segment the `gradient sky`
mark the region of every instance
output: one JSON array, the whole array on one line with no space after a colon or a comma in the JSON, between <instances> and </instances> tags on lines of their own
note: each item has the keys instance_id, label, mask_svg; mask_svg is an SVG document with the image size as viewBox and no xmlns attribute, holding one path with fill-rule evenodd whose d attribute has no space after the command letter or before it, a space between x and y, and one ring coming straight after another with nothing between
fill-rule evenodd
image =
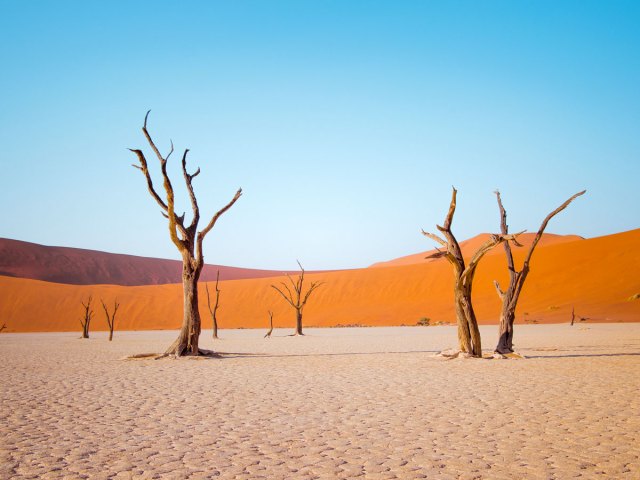
<instances>
[{"instance_id":1,"label":"gradient sky","mask_svg":"<svg viewBox=\"0 0 640 480\"><path fill-rule=\"evenodd\" d=\"M498 229L499 218L493 191L500 188L512 230L536 230L544 216L575 192L586 188L589 192L552 221L547 231L591 237L640 228L640 1L254 1L214 2L110 1L106 2L0 0L0 198L3 208L0 236L27 241L156 257L180 258L167 233L166 221L147 192L143 176L130 166L136 159L126 148L144 148L153 161L140 129L147 109L152 109L148 129L165 152L172 138L177 149L172 166L177 168L182 150L189 147L191 166L203 169L195 184L203 217L208 217L229 200L240 185L245 193L204 241L206 262L257 268L290 269L298 258L309 269L353 268L433 248L433 243L419 233L421 228L434 231L447 212L452 184L460 191L453 231L460 240ZM188 209L187 199L182 197L180 210Z\"/></svg>"}]
</instances>

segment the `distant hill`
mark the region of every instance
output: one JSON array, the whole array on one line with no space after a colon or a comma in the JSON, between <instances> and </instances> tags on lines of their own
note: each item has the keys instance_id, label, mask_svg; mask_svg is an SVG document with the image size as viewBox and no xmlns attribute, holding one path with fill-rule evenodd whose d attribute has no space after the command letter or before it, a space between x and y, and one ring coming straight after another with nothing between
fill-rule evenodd
<instances>
[{"instance_id":1,"label":"distant hill","mask_svg":"<svg viewBox=\"0 0 640 480\"><path fill-rule=\"evenodd\" d=\"M128 286L155 285L181 282L182 261L110 253L74 248L47 246L12 239L0 238L0 276L6 276L39 280L64 284L85 285L106 284ZM282 271L250 269L213 265L205 265L200 280L213 282L219 269L221 280L232 280L271 277L282 275Z\"/></svg>"}]
</instances>

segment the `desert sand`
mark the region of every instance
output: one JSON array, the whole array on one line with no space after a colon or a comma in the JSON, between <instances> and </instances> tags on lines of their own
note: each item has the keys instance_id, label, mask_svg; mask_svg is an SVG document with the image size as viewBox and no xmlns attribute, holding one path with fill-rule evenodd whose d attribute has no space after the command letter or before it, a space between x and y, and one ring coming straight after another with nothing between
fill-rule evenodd
<instances>
[{"instance_id":1,"label":"desert sand","mask_svg":"<svg viewBox=\"0 0 640 480\"><path fill-rule=\"evenodd\" d=\"M518 323L570 322L573 308L578 316L589 318L589 322L640 322L640 229L587 240L576 237L550 237L535 251L531 269L516 311ZM304 325L322 327L359 324L372 326L414 325L424 316L434 322L455 322L453 303L452 268L444 259L394 266L308 274L309 281L321 281L325 284L314 293L305 310ZM92 294L96 305L91 330L106 330L107 326L99 301L100 297L110 304L117 298L121 305L116 322L116 329L176 329L182 324L182 286L178 284L127 287L114 285L66 285L27 279L0 276L0 322L6 322L8 332L67 331L79 329L83 302ZM286 277L254 278L221 282L219 325L223 328L266 328L268 321L267 310L273 311L275 327L292 326L295 318L291 309L272 288L271 284L286 281ZM482 260L475 276L473 299L479 323L498 323L500 302L493 285L493 279L506 283L507 275L504 254L499 245ZM210 328L203 281L200 285L200 309L205 327ZM523 249L516 249L514 258L519 266L525 253Z\"/></svg>"},{"instance_id":2,"label":"desert sand","mask_svg":"<svg viewBox=\"0 0 640 480\"><path fill-rule=\"evenodd\" d=\"M640 398L638 392L640 373L640 323L573 325L519 325L514 341L527 360L444 359L433 356L435 351L455 345L455 327L415 327L308 329L305 337L286 337L290 330L275 330L275 338L263 339L259 330L222 330L220 340L212 341L209 330L202 333L202 346L222 352L219 359L122 360L126 355L163 350L175 338L176 331L117 332L112 343L103 332L83 341L75 333L0 334L1 392L0 479L114 478L336 479L561 479L576 478L639 479L640 472ZM485 344L495 337L496 326L482 326Z\"/></svg>"}]
</instances>

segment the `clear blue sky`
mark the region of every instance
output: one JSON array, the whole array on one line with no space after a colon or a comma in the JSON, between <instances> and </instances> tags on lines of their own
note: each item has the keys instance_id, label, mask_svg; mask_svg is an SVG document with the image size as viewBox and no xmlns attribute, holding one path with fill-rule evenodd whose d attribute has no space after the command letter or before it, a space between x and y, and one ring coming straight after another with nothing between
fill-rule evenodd
<instances>
[{"instance_id":1,"label":"clear blue sky","mask_svg":"<svg viewBox=\"0 0 640 480\"><path fill-rule=\"evenodd\" d=\"M213 2L109 1L102 2L0 0L0 198L3 208L0 236L41 243L178 259L158 209L147 192L142 174L131 167L135 159L127 148L147 148L140 129L146 109L152 109L148 128L165 152L172 138L177 148L173 167L177 167L182 149L190 148L191 166L203 169L195 184L203 216L209 216L228 201L240 185L246 193L204 241L206 262L258 268L295 268L296 257L309 269L358 267L433 247L419 229L434 230L446 213L452 184L459 189L458 211L452 227L460 240L499 228L494 189L501 189L512 229L536 230L545 214L583 187L589 192L554 220L547 231L591 237L640 228L640 1L259 1Z\"/></svg>"}]
</instances>

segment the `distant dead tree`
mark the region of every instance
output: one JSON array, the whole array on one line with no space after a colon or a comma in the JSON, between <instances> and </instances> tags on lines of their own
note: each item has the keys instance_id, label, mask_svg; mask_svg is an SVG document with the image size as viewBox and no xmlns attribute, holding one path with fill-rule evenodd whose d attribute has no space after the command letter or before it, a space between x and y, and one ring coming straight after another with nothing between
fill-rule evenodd
<instances>
[{"instance_id":1,"label":"distant dead tree","mask_svg":"<svg viewBox=\"0 0 640 480\"><path fill-rule=\"evenodd\" d=\"M220 291L218 286L219 284L219 269L217 272L215 287L216 296L215 297L215 303L213 309L211 306L210 296L207 282L205 283L207 296L207 303L210 314L212 318L212 322L213 338L218 340L218 330L217 315L217 311L219 307L219 301Z\"/></svg>"},{"instance_id":2,"label":"distant dead tree","mask_svg":"<svg viewBox=\"0 0 640 480\"><path fill-rule=\"evenodd\" d=\"M4 323L0 328L0 332L1 332L7 328L6 323Z\"/></svg>"},{"instance_id":3,"label":"distant dead tree","mask_svg":"<svg viewBox=\"0 0 640 480\"><path fill-rule=\"evenodd\" d=\"M166 202L156 191L153 185L146 158L142 151L137 149L130 149L138 157L139 165L132 165L142 172L145 177L149 193L160 207L162 213L168 220L170 238L181 254L183 262L182 276L184 309L182 326L178 337L166 351L164 355L189 356L206 355L211 353L201 350L198 346L201 329L201 319L198 307L198 281L204 264L203 251L203 240L223 214L232 207L242 194L242 190L238 189L232 200L214 215L204 229L197 231L200 218L200 211L192 183L193 179L201 172L199 168L192 174L187 173L186 160L189 149L185 150L182 159L182 169L184 180L190 199L193 216L191 223L186 227L185 222L185 214L179 215L175 212L174 190L170 179L167 173L167 162L174 150L172 141L170 150L166 157L162 156L147 130L147 121L149 112L147 112L142 130L145 137L160 163Z\"/></svg>"},{"instance_id":4,"label":"distant dead tree","mask_svg":"<svg viewBox=\"0 0 640 480\"><path fill-rule=\"evenodd\" d=\"M295 282L288 273L286 275L292 288L285 282L281 282L282 288L274 285L270 285L284 298L284 300L294 308L296 312L296 324L295 335L303 335L302 328L302 322L303 310L312 293L324 283L320 282L312 282L307 291L303 294L305 271L300 262L297 261L301 271Z\"/></svg>"},{"instance_id":5,"label":"distant dead tree","mask_svg":"<svg viewBox=\"0 0 640 480\"><path fill-rule=\"evenodd\" d=\"M571 318L571 320L570 325L573 326L575 321L575 307L572 307Z\"/></svg>"},{"instance_id":6,"label":"distant dead tree","mask_svg":"<svg viewBox=\"0 0 640 480\"><path fill-rule=\"evenodd\" d=\"M84 310L84 316L80 321L82 328L82 338L89 338L89 334L90 322L94 314L94 312L91 307L92 296L89 296L87 303L81 302L83 306Z\"/></svg>"},{"instance_id":7,"label":"distant dead tree","mask_svg":"<svg viewBox=\"0 0 640 480\"><path fill-rule=\"evenodd\" d=\"M101 299L102 306L106 316L106 320L109 328L109 341L112 341L114 328L115 324L115 319L117 311L120 305L115 299L114 302L114 307L113 314L110 314L107 306L103 300Z\"/></svg>"},{"instance_id":8,"label":"distant dead tree","mask_svg":"<svg viewBox=\"0 0 640 480\"><path fill-rule=\"evenodd\" d=\"M269 319L269 323L270 325L269 329L265 335L264 338L270 338L271 334L272 336L273 328L273 313L272 311L268 311Z\"/></svg>"},{"instance_id":9,"label":"distant dead tree","mask_svg":"<svg viewBox=\"0 0 640 480\"><path fill-rule=\"evenodd\" d=\"M438 243L445 249L431 255L426 258L435 258L444 257L453 265L455 278L454 289L454 301L458 330L459 350L477 358L482 356L481 338L472 302L472 287L474 275L479 262L485 254L498 244L513 239L518 235L500 235L492 234L486 242L482 244L474 254L467 265L464 260L460 246L451 230L451 226L456 207L456 200L457 190L453 187L451 202L443 226L436 225L437 229L444 235L444 239L437 235L423 231L424 235Z\"/></svg>"},{"instance_id":10,"label":"distant dead tree","mask_svg":"<svg viewBox=\"0 0 640 480\"><path fill-rule=\"evenodd\" d=\"M503 291L498 282L494 281L496 290L502 302L502 308L500 318L498 343L495 349L497 353L504 354L513 352L513 328L517 303L525 281L530 270L531 257L544 232L549 221L568 206L574 199L584 194L586 189L575 194L546 216L537 232L526 256L521 271L516 271L510 243L505 241L504 246L510 278L508 289ZM501 218L501 234L508 235L507 214L501 200L500 191L495 191ZM513 242L517 246L523 246L518 243Z\"/></svg>"}]
</instances>

